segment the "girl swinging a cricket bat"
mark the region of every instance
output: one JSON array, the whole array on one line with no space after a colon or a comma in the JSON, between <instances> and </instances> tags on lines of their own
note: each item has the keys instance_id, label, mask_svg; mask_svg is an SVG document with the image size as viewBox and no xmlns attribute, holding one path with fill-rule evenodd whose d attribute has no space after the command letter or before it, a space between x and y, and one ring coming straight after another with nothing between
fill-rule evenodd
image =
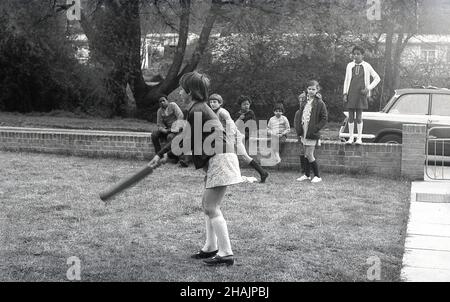
<instances>
[{"instance_id":1,"label":"girl swinging a cricket bat","mask_svg":"<svg viewBox=\"0 0 450 302\"><path fill-rule=\"evenodd\" d=\"M205 182L205 188L202 200L202 206L205 214L206 236L205 245L190 258L203 259L204 263L210 266L234 264L234 258L228 233L227 224L221 211L220 206L228 186L242 182L237 155L234 152L233 142L226 136L222 125L217 116L207 104L209 95L208 90L210 81L206 76L197 72L191 72L182 76L180 80L180 96L188 107L187 120L190 127L190 138L194 164L196 169L203 168L206 173ZM172 145L168 144L150 161L149 165L159 164L163 155L171 150ZM208 145L204 142L212 135L216 138L213 155L204 148ZM194 128L194 119L201 119L201 129ZM195 142L201 143L201 147ZM204 127L206 123L209 127ZM214 129L209 131L204 129Z\"/></svg>"}]
</instances>

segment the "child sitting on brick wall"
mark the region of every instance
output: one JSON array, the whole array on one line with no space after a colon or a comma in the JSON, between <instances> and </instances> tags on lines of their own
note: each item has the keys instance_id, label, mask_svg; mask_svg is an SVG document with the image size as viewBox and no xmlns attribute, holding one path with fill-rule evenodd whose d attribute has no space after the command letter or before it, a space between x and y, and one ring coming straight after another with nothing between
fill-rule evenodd
<instances>
[{"instance_id":1,"label":"child sitting on brick wall","mask_svg":"<svg viewBox=\"0 0 450 302\"><path fill-rule=\"evenodd\" d=\"M275 164L281 163L280 151L281 153L281 147L286 141L287 135L290 131L290 125L288 119L283 115L284 111L284 106L280 103L275 105L273 110L274 112L274 116L270 118L267 128L267 131L271 138L271 146L272 152L275 158Z\"/></svg>"}]
</instances>

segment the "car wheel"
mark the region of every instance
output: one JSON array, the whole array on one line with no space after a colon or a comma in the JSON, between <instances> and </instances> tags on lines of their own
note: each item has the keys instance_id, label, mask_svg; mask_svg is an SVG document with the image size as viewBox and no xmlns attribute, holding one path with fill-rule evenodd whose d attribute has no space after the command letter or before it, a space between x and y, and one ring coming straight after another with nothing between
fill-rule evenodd
<instances>
[{"instance_id":1,"label":"car wheel","mask_svg":"<svg viewBox=\"0 0 450 302\"><path fill-rule=\"evenodd\" d=\"M397 144L401 144L402 142L402 138L400 135L396 134L389 134L382 136L378 141L378 143L384 143Z\"/></svg>"}]
</instances>

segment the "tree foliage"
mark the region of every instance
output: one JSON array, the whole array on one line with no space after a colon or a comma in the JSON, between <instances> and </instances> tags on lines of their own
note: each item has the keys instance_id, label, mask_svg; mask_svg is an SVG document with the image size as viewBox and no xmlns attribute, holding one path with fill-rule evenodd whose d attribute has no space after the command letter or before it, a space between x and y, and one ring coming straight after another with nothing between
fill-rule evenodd
<instances>
[{"instance_id":1,"label":"tree foliage","mask_svg":"<svg viewBox=\"0 0 450 302\"><path fill-rule=\"evenodd\" d=\"M55 1L15 1L9 0L0 2L0 67L1 71L0 76L0 109L4 110L24 112L37 111L50 111L56 109L72 110L73 111L85 108L92 113L100 112L97 108L107 109L109 106L100 82L100 73L80 65L75 58L75 50L65 34L65 17L56 12L57 7Z\"/></svg>"}]
</instances>

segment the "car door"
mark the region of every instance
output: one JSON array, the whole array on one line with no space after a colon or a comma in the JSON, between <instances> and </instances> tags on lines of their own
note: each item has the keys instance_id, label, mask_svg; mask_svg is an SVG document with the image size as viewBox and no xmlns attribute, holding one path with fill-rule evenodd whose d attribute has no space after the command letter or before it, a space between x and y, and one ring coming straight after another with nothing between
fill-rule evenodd
<instances>
[{"instance_id":1,"label":"car door","mask_svg":"<svg viewBox=\"0 0 450 302\"><path fill-rule=\"evenodd\" d=\"M431 101L431 112L429 120L431 130L429 134L432 138L434 137L440 139L447 139L448 141L439 140L437 141L430 141L428 146L430 151L429 154L440 155L445 154L445 156L450 156L450 94L439 94L435 93L437 94L432 94ZM439 128L432 128L437 127Z\"/></svg>"}]
</instances>

